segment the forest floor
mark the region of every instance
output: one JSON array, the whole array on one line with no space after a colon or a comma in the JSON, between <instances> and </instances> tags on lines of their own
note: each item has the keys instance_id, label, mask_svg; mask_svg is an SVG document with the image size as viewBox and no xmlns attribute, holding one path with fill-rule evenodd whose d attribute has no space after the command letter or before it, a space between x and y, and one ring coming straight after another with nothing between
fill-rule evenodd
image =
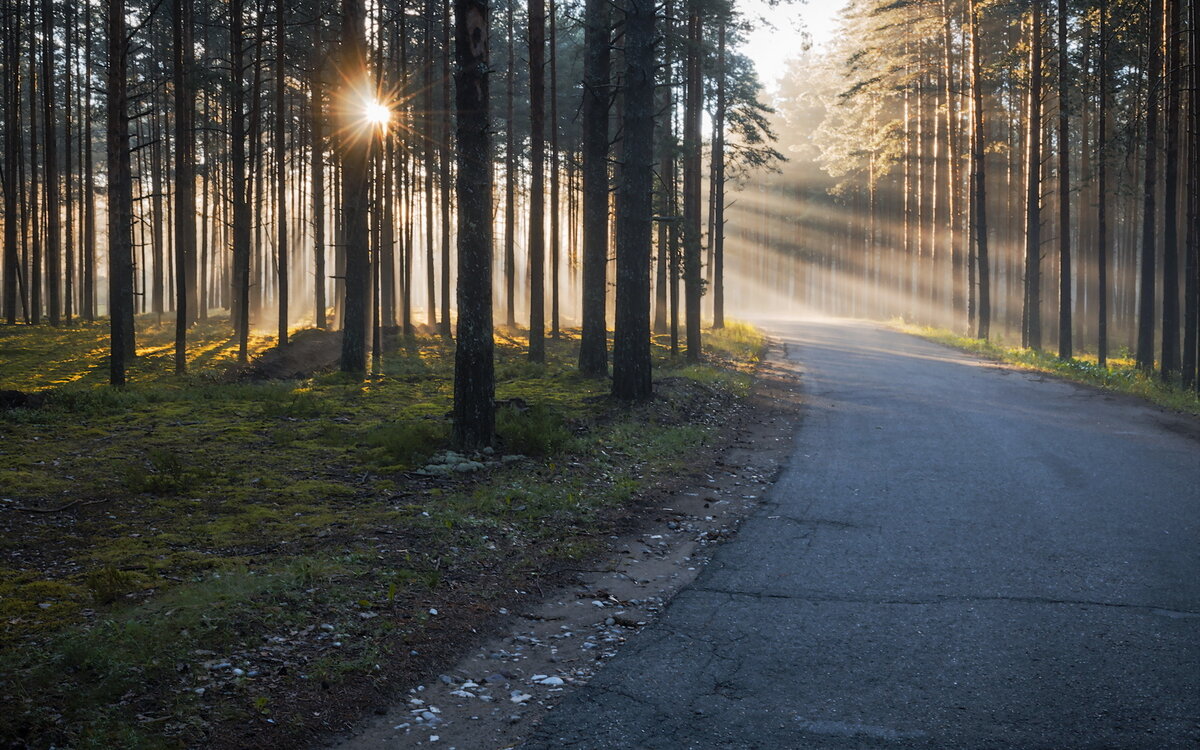
<instances>
[{"instance_id":1,"label":"forest floor","mask_svg":"<svg viewBox=\"0 0 1200 750\"><path fill-rule=\"evenodd\" d=\"M598 551L609 534L632 523L649 496L702 469L728 438L724 427L744 409L765 340L755 329L738 325L706 334L707 362L687 367L656 343L656 398L633 407L609 400L606 381L581 378L575 371L576 331L548 344L546 366L525 361L520 331L500 331L497 338L498 452L464 457L446 452L454 351L438 337L398 339L375 374L361 383L319 367L334 348L327 333L299 331L285 356L264 336L251 340L257 363L239 368L226 320L210 320L191 331L190 373L172 375L172 327L140 320L138 358L125 389L106 387L106 324L0 329L0 389L10 389L0 424L0 745L20 747L292 747L384 701L459 653L490 626L499 608L521 605Z\"/></svg>"},{"instance_id":2,"label":"forest floor","mask_svg":"<svg viewBox=\"0 0 1200 750\"><path fill-rule=\"evenodd\" d=\"M1081 353L1068 360L1061 359L1053 352L1013 346L960 335L946 329L911 324L893 320L893 328L1021 369L1038 372L1119 393L1140 397L1172 410L1187 414L1200 415L1200 395L1196 391L1182 388L1176 383L1164 383L1157 374L1148 375L1137 368L1135 361L1127 352L1119 356L1110 356L1105 367L1100 366L1095 354Z\"/></svg>"}]
</instances>

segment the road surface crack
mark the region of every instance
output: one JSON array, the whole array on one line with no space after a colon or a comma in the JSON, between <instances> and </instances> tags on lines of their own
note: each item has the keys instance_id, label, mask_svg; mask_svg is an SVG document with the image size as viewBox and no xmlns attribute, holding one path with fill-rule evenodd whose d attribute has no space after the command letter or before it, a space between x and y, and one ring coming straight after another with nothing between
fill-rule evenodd
<instances>
[{"instance_id":1,"label":"road surface crack","mask_svg":"<svg viewBox=\"0 0 1200 750\"><path fill-rule=\"evenodd\" d=\"M766 592L740 591L720 588L696 587L697 591L725 595L736 598L777 599L817 602L847 603L910 606L922 606L943 604L1003 602L1031 604L1099 607L1142 611L1174 618L1200 618L1200 611L1177 609L1157 605L1031 596L1001 596L997 595L941 596L920 598L856 597L814 593L803 593L789 594Z\"/></svg>"}]
</instances>

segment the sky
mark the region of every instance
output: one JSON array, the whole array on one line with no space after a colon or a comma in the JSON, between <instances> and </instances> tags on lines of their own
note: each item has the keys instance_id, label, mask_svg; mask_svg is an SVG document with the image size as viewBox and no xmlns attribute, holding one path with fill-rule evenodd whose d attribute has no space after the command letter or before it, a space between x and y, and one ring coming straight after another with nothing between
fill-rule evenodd
<instances>
[{"instance_id":1,"label":"sky","mask_svg":"<svg viewBox=\"0 0 1200 750\"><path fill-rule=\"evenodd\" d=\"M779 78L785 70L787 61L800 52L802 43L799 31L807 31L814 45L819 46L830 38L836 27L838 14L845 4L845 0L804 0L781 4L772 10L764 0L736 0L739 8L753 17L762 16L775 19L774 27L761 22L749 36L744 52L755 61L761 79L769 91L773 90Z\"/></svg>"}]
</instances>

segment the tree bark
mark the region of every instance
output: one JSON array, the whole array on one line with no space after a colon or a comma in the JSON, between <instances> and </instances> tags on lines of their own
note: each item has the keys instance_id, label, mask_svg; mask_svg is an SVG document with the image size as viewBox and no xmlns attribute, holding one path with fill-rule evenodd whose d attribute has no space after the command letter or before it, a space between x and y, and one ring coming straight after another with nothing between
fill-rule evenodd
<instances>
[{"instance_id":1,"label":"tree bark","mask_svg":"<svg viewBox=\"0 0 1200 750\"><path fill-rule=\"evenodd\" d=\"M314 238L314 288L315 324L318 329L325 329L327 325L325 232L325 212L324 131L323 73L324 61L321 40L321 19L314 20L313 35L313 61L310 77L311 194Z\"/></svg>"},{"instance_id":2,"label":"tree bark","mask_svg":"<svg viewBox=\"0 0 1200 750\"><path fill-rule=\"evenodd\" d=\"M723 18L718 29L718 47L716 107L713 118L711 186L713 209L713 227L710 233L713 263L713 328L725 328L724 294L724 237L725 215L725 171L724 134L727 104L726 89L727 74L726 69L726 22Z\"/></svg>"},{"instance_id":3,"label":"tree bark","mask_svg":"<svg viewBox=\"0 0 1200 750\"><path fill-rule=\"evenodd\" d=\"M609 200L608 187L608 136L610 41L609 9L606 0L586 0L584 13L585 25L582 119L583 138L582 151L582 213L583 248L582 253L582 326L579 362L580 373L591 376L607 375L607 348L606 305Z\"/></svg>"},{"instance_id":4,"label":"tree bark","mask_svg":"<svg viewBox=\"0 0 1200 750\"><path fill-rule=\"evenodd\" d=\"M494 374L492 308L492 188L489 108L488 55L489 10L487 0L455 0L455 55L457 66L456 97L458 229L458 268L457 285L458 317L455 361L453 441L458 448L481 448L491 444L494 431Z\"/></svg>"},{"instance_id":5,"label":"tree bark","mask_svg":"<svg viewBox=\"0 0 1200 750\"><path fill-rule=\"evenodd\" d=\"M621 208L617 218L617 271L616 312L613 357L613 396L622 399L646 399L652 394L650 335L650 266L653 188L655 63L654 56L654 29L655 7L653 0L625 0L625 77L623 119L623 163L621 171L619 204Z\"/></svg>"},{"instance_id":6,"label":"tree bark","mask_svg":"<svg viewBox=\"0 0 1200 750\"><path fill-rule=\"evenodd\" d=\"M545 362L544 328L545 266L544 210L545 196L544 176L545 130L544 118L545 104L544 66L545 46L545 6L543 0L528 0L529 81L530 99L530 165L531 173L528 238L528 250L531 285L530 291L529 358L531 362Z\"/></svg>"},{"instance_id":7,"label":"tree bark","mask_svg":"<svg viewBox=\"0 0 1200 750\"><path fill-rule=\"evenodd\" d=\"M1109 133L1109 64L1108 15L1107 0L1100 0L1098 9L1099 19L1099 81L1098 132L1096 149L1098 193L1097 218L1097 249L1098 289L1097 311L1098 319L1098 333L1097 354L1099 367L1107 367L1108 333L1108 300L1109 292L1108 269L1108 160L1107 148Z\"/></svg>"},{"instance_id":8,"label":"tree bark","mask_svg":"<svg viewBox=\"0 0 1200 750\"><path fill-rule=\"evenodd\" d=\"M1180 335L1179 281L1178 276L1178 245L1179 123L1181 107L1181 87L1182 75L1180 39L1180 0L1166 0L1164 11L1165 41L1167 53L1166 64L1166 144L1164 164L1165 177L1164 206L1161 377L1168 382L1179 375L1180 365L1179 339Z\"/></svg>"},{"instance_id":9,"label":"tree bark","mask_svg":"<svg viewBox=\"0 0 1200 750\"><path fill-rule=\"evenodd\" d=\"M363 117L363 108L374 94L367 62L365 39L365 0L342 0L341 71L349 71L349 82L344 81L338 95L339 103L341 175L343 184L342 207L345 243L345 290L343 336L340 369L344 372L361 376L366 373L372 289L369 250L368 220L371 156L377 129Z\"/></svg>"},{"instance_id":10,"label":"tree bark","mask_svg":"<svg viewBox=\"0 0 1200 750\"><path fill-rule=\"evenodd\" d=\"M287 168L285 133L285 71L284 67L286 42L285 7L284 0L276 0L275 32L275 78L274 105L275 109L273 143L275 161L276 215L277 222L276 251L277 344L281 346L288 342L289 302L289 261L287 197Z\"/></svg>"},{"instance_id":11,"label":"tree bark","mask_svg":"<svg viewBox=\"0 0 1200 750\"><path fill-rule=\"evenodd\" d=\"M60 282L62 277L59 199L60 192L56 129L59 123L55 108L54 45L53 0L42 0L42 77L44 144L46 235L45 248L48 318L51 325L59 325L62 306Z\"/></svg>"},{"instance_id":12,"label":"tree bark","mask_svg":"<svg viewBox=\"0 0 1200 750\"><path fill-rule=\"evenodd\" d=\"M971 84L973 100L972 161L974 194L971 201L975 209L974 226L979 289L978 294L977 337L985 340L990 337L991 307L991 287L988 236L988 218L985 141L986 137L985 116L983 105L978 0L970 0L971 50Z\"/></svg>"},{"instance_id":13,"label":"tree bark","mask_svg":"<svg viewBox=\"0 0 1200 750\"><path fill-rule=\"evenodd\" d=\"M1030 77L1028 99L1025 215L1025 271L1022 345L1040 351L1042 344L1041 308L1041 218L1040 214L1042 141L1042 14L1040 2L1032 2L1031 7L1031 21L1029 64Z\"/></svg>"},{"instance_id":14,"label":"tree bark","mask_svg":"<svg viewBox=\"0 0 1200 750\"><path fill-rule=\"evenodd\" d=\"M189 275L193 281L196 275L187 273L195 257L195 198L194 95L191 79L192 54L194 49L192 23L192 0L173 0L174 11L173 38L173 57L175 136L175 282L176 301L175 372L182 375L186 370L186 340L188 323L194 316L194 294L190 294Z\"/></svg>"},{"instance_id":15,"label":"tree bark","mask_svg":"<svg viewBox=\"0 0 1200 750\"><path fill-rule=\"evenodd\" d=\"M123 0L107 0L108 59L106 82L108 194L110 351L110 383L115 386L125 385L125 365L131 354L132 341L126 336L125 319L132 316L133 280L131 234L133 215L128 126L128 108L126 75L128 46L126 40L125 9Z\"/></svg>"},{"instance_id":16,"label":"tree bark","mask_svg":"<svg viewBox=\"0 0 1200 750\"><path fill-rule=\"evenodd\" d=\"M1070 177L1069 81L1067 23L1067 0L1058 0L1057 24L1058 30L1058 141L1059 245L1059 312L1058 355L1060 359L1070 359L1072 355L1072 289L1071 266Z\"/></svg>"},{"instance_id":17,"label":"tree bark","mask_svg":"<svg viewBox=\"0 0 1200 750\"><path fill-rule=\"evenodd\" d=\"M1164 13L1162 0L1150 0L1145 125L1144 180L1142 239L1140 255L1140 292L1138 300L1138 327L1136 353L1136 365L1147 374L1153 370L1155 361L1154 341L1155 325L1156 243L1156 192L1158 183L1157 164L1159 119L1158 100L1160 96Z\"/></svg>"},{"instance_id":18,"label":"tree bark","mask_svg":"<svg viewBox=\"0 0 1200 750\"><path fill-rule=\"evenodd\" d=\"M701 161L702 146L700 137L703 99L701 67L702 28L700 10L696 0L689 3L684 141L684 255L683 260L686 325L686 357L689 362L698 362L701 357Z\"/></svg>"}]
</instances>

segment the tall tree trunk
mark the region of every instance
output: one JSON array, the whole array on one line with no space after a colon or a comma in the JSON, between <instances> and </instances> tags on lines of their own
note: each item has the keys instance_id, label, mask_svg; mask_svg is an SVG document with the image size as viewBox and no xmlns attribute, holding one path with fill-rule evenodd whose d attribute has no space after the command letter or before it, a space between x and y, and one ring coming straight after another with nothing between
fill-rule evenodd
<instances>
[{"instance_id":1,"label":"tall tree trunk","mask_svg":"<svg viewBox=\"0 0 1200 750\"><path fill-rule=\"evenodd\" d=\"M131 355L132 341L126 336L125 319L132 316L133 282L131 231L133 216L128 124L128 108L126 75L128 45L126 39L125 9L123 0L108 0L107 22L108 44L106 89L107 99L107 142L110 342L110 384L121 387L125 382L125 365Z\"/></svg>"},{"instance_id":2,"label":"tall tree trunk","mask_svg":"<svg viewBox=\"0 0 1200 750\"><path fill-rule=\"evenodd\" d=\"M38 58L36 42L35 25L33 21L36 0L29 0L29 30L28 53L29 87L29 191L28 222L31 230L30 285L30 320L33 325L41 324L43 307L43 270L41 214L39 208L40 183L38 157L38 78L36 62Z\"/></svg>"},{"instance_id":3,"label":"tall tree trunk","mask_svg":"<svg viewBox=\"0 0 1200 750\"><path fill-rule=\"evenodd\" d=\"M1098 289L1097 311L1098 317L1098 364L1102 368L1107 366L1108 335L1108 303L1109 291L1108 268L1108 172L1109 102L1108 15L1107 0L1099 0L1099 81L1098 131L1096 147L1098 194L1097 217L1097 249Z\"/></svg>"},{"instance_id":4,"label":"tall tree trunk","mask_svg":"<svg viewBox=\"0 0 1200 750\"><path fill-rule=\"evenodd\" d=\"M560 176L559 131L557 97L557 10L555 0L549 1L550 52L550 84L549 88L550 104L550 132L551 148L550 171L550 250L551 316L551 335L556 341L560 336L560 286L559 279L560 257Z\"/></svg>"},{"instance_id":5,"label":"tall tree trunk","mask_svg":"<svg viewBox=\"0 0 1200 750\"><path fill-rule=\"evenodd\" d=\"M325 231L324 126L323 77L324 57L321 41L321 18L314 20L313 33L313 62L310 74L310 115L311 163L310 171L313 224L315 326L324 330L327 326Z\"/></svg>"},{"instance_id":6,"label":"tall tree trunk","mask_svg":"<svg viewBox=\"0 0 1200 750\"><path fill-rule=\"evenodd\" d=\"M1136 365L1146 373L1154 369L1155 353L1154 348L1156 261L1156 223L1157 215L1156 192L1158 184L1157 162L1159 118L1158 107L1161 85L1162 51L1164 28L1163 0L1150 0L1145 125L1144 181L1142 241L1140 267L1140 291L1138 301L1138 327L1136 353Z\"/></svg>"},{"instance_id":7,"label":"tall tree trunk","mask_svg":"<svg viewBox=\"0 0 1200 750\"><path fill-rule=\"evenodd\" d=\"M492 189L487 40L489 29L488 0L454 0L455 13L456 105L457 140L458 252L457 294L458 306L457 343L455 360L453 441L459 448L477 448L491 445L494 431L494 347L492 317Z\"/></svg>"},{"instance_id":8,"label":"tall tree trunk","mask_svg":"<svg viewBox=\"0 0 1200 750\"><path fill-rule=\"evenodd\" d=\"M1042 344L1041 305L1041 218L1040 214L1042 142L1042 11L1040 2L1032 2L1031 17L1029 68L1030 74L1028 102L1025 216L1025 273L1023 319L1023 345L1040 351Z\"/></svg>"},{"instance_id":9,"label":"tall tree trunk","mask_svg":"<svg viewBox=\"0 0 1200 750\"><path fill-rule=\"evenodd\" d=\"M1164 206L1164 226L1161 375L1164 381L1170 381L1178 375L1180 367L1179 339L1180 335L1179 285L1178 272L1178 242L1179 124L1181 105L1182 72L1180 40L1180 0L1166 0L1165 8L1166 80L1166 145L1164 165L1165 177Z\"/></svg>"},{"instance_id":10,"label":"tall tree trunk","mask_svg":"<svg viewBox=\"0 0 1200 750\"><path fill-rule=\"evenodd\" d=\"M1072 356L1072 283L1071 272L1070 175L1069 83L1067 23L1067 0L1058 0L1058 38L1058 137L1059 247L1059 310L1058 357L1069 360Z\"/></svg>"},{"instance_id":11,"label":"tall tree trunk","mask_svg":"<svg viewBox=\"0 0 1200 750\"><path fill-rule=\"evenodd\" d=\"M191 79L192 54L194 49L192 25L192 0L173 0L174 11L173 36L173 67L175 124L175 265L176 319L175 346L175 371L182 375L186 370L186 337L189 320L194 318L195 295L189 293L194 275L187 272L195 258L195 169L194 94Z\"/></svg>"},{"instance_id":12,"label":"tall tree trunk","mask_svg":"<svg viewBox=\"0 0 1200 750\"><path fill-rule=\"evenodd\" d=\"M231 48L230 107L232 230L232 320L238 342L238 360L244 364L248 359L251 217L246 194L247 184L246 157L244 67L244 15L243 0L230 0L230 42Z\"/></svg>"},{"instance_id":13,"label":"tall tree trunk","mask_svg":"<svg viewBox=\"0 0 1200 750\"><path fill-rule=\"evenodd\" d=\"M73 39L75 34L74 5L70 3L64 3L64 60L63 165L62 169L64 177L64 240L63 244L64 268L62 307L63 319L67 325L71 324L74 312L75 276L75 263L73 221L74 210L73 205L72 148L71 128L74 121L71 104L73 96L71 75L74 64L73 49Z\"/></svg>"},{"instance_id":14,"label":"tall tree trunk","mask_svg":"<svg viewBox=\"0 0 1200 750\"><path fill-rule=\"evenodd\" d=\"M545 93L544 74L545 38L545 8L543 0L528 0L529 83L530 95L530 163L531 175L530 192L528 250L531 283L530 291L529 359L532 363L545 361L544 338L545 259L544 214L545 192L544 180L545 142L544 133Z\"/></svg>"},{"instance_id":15,"label":"tall tree trunk","mask_svg":"<svg viewBox=\"0 0 1200 750\"><path fill-rule=\"evenodd\" d=\"M1200 103L1197 99L1200 74L1197 57L1200 53L1200 31L1197 27L1196 1L1188 5L1188 95L1187 123L1188 183L1186 195L1187 219L1187 234L1185 272L1184 339L1182 365L1183 387L1200 385L1197 373L1200 326L1200 169Z\"/></svg>"},{"instance_id":16,"label":"tall tree trunk","mask_svg":"<svg viewBox=\"0 0 1200 750\"><path fill-rule=\"evenodd\" d=\"M689 2L684 143L684 272L687 361L698 362L701 356L701 159L701 124L703 101L701 66L702 51L701 16L697 0Z\"/></svg>"},{"instance_id":17,"label":"tall tree trunk","mask_svg":"<svg viewBox=\"0 0 1200 750\"><path fill-rule=\"evenodd\" d=\"M583 138L582 151L582 213L583 248L582 255L582 327L578 369L585 375L598 376L607 374L607 354L606 301L609 197L608 192L608 138L610 38L609 8L606 0L586 0L584 15L585 26L582 119Z\"/></svg>"},{"instance_id":18,"label":"tall tree trunk","mask_svg":"<svg viewBox=\"0 0 1200 750\"><path fill-rule=\"evenodd\" d=\"M342 213L345 224L345 290L343 335L340 368L345 373L365 375L371 305L371 272L369 252L368 219L371 157L375 138L375 127L363 117L363 108L374 94L366 53L364 0L343 0L341 37L342 49L340 63L342 71L355 71L348 82L344 80L338 93L340 137L339 148L343 186Z\"/></svg>"},{"instance_id":19,"label":"tall tree trunk","mask_svg":"<svg viewBox=\"0 0 1200 750\"><path fill-rule=\"evenodd\" d=\"M83 251L81 261L83 274L82 283L82 314L86 321L90 322L94 321L96 313L95 274L96 269L95 238L95 201L94 170L91 93L93 66L93 22L91 5L84 5L86 14L85 29L85 84L83 88L86 111L84 117L84 180Z\"/></svg>"},{"instance_id":20,"label":"tall tree trunk","mask_svg":"<svg viewBox=\"0 0 1200 750\"><path fill-rule=\"evenodd\" d=\"M971 50L971 84L973 100L972 157L974 195L971 202L975 209L974 226L978 272L978 320L977 337L987 340L990 336L991 308L991 289L988 226L988 217L986 169L986 137L985 114L983 104L980 46L979 13L978 0L970 0Z\"/></svg>"},{"instance_id":21,"label":"tall tree trunk","mask_svg":"<svg viewBox=\"0 0 1200 750\"><path fill-rule=\"evenodd\" d=\"M453 147L450 139L451 123L451 90L450 49L451 39L450 2L447 0L443 6L442 19L442 111L440 115L441 134L439 140L440 167L439 182L440 193L441 247L442 272L441 279L441 332L448 340L451 336L451 244L450 220L451 216L451 164Z\"/></svg>"},{"instance_id":22,"label":"tall tree trunk","mask_svg":"<svg viewBox=\"0 0 1200 750\"><path fill-rule=\"evenodd\" d=\"M20 109L18 104L20 95L19 56L17 49L19 37L19 16L14 10L12 0L5 0L3 5L4 25L3 51L5 63L4 94L5 123L4 148L4 225L3 272L4 319L10 326L17 322L18 284L21 269L17 241L18 172L16 163L20 157Z\"/></svg>"},{"instance_id":23,"label":"tall tree trunk","mask_svg":"<svg viewBox=\"0 0 1200 750\"><path fill-rule=\"evenodd\" d=\"M673 147L673 113L672 62L669 44L663 43L662 77L659 83L659 101L656 109L661 114L659 122L659 178L656 184L658 200L658 215L655 280L655 299L653 329L656 334L668 333L668 263L669 231L673 223L670 219L673 209L671 202L673 175L672 159ZM674 34L672 21L673 7L672 0L666 0L664 14L664 38L671 38Z\"/></svg>"},{"instance_id":24,"label":"tall tree trunk","mask_svg":"<svg viewBox=\"0 0 1200 750\"><path fill-rule=\"evenodd\" d=\"M435 0L426 0L424 23L425 58L423 68L423 98L422 137L424 164L424 219L426 259L426 286L429 324L432 330L438 330L437 287L434 246L433 191L433 177L436 165L437 152L434 146L433 62L434 46L433 41Z\"/></svg>"},{"instance_id":25,"label":"tall tree trunk","mask_svg":"<svg viewBox=\"0 0 1200 750\"><path fill-rule=\"evenodd\" d=\"M613 396L624 399L645 399L652 394L650 339L650 268L653 186L655 59L654 0L625 0L625 78L623 118L623 163L621 171L619 204L621 208L617 218L617 273L616 306L613 358Z\"/></svg>"},{"instance_id":26,"label":"tall tree trunk","mask_svg":"<svg viewBox=\"0 0 1200 750\"><path fill-rule=\"evenodd\" d=\"M954 89L954 71L952 63L952 52L951 14L949 0L941 0L943 48L943 67L945 110L946 152L945 187L948 230L947 237L950 247L950 319L955 328L959 328L964 305L962 279L963 257L960 233L962 210L960 206L961 170L959 163L959 113L958 98Z\"/></svg>"},{"instance_id":27,"label":"tall tree trunk","mask_svg":"<svg viewBox=\"0 0 1200 750\"><path fill-rule=\"evenodd\" d=\"M58 119L55 109L54 62L54 29L52 0L42 0L42 29L43 33L42 74L45 186L46 232L46 267L48 318L51 325L59 325L62 306L60 285L62 276L59 200L60 196L60 180L57 155L57 131Z\"/></svg>"},{"instance_id":28,"label":"tall tree trunk","mask_svg":"<svg viewBox=\"0 0 1200 750\"><path fill-rule=\"evenodd\" d=\"M275 79L274 105L275 109L273 147L275 152L276 184L277 253L276 258L277 286L276 290L278 318L277 325L277 345L284 345L288 342L289 264L287 198L287 182L285 128L285 78L284 61L286 42L286 29L284 15L285 5L284 0L276 0Z\"/></svg>"},{"instance_id":29,"label":"tall tree trunk","mask_svg":"<svg viewBox=\"0 0 1200 750\"><path fill-rule=\"evenodd\" d=\"M516 298L515 213L515 187L518 178L516 168L516 143L514 122L515 68L515 54L516 40L514 22L514 8L517 0L507 0L507 34L506 105L506 123L510 124L505 129L506 136L505 151L505 198L504 261L506 318L504 323L510 327L516 326L515 302Z\"/></svg>"},{"instance_id":30,"label":"tall tree trunk","mask_svg":"<svg viewBox=\"0 0 1200 750\"><path fill-rule=\"evenodd\" d=\"M713 227L710 233L713 262L713 328L725 328L724 295L725 168L724 137L727 104L726 87L727 76L726 67L726 22L723 18L718 29L717 98L713 122L711 185L713 209Z\"/></svg>"}]
</instances>

